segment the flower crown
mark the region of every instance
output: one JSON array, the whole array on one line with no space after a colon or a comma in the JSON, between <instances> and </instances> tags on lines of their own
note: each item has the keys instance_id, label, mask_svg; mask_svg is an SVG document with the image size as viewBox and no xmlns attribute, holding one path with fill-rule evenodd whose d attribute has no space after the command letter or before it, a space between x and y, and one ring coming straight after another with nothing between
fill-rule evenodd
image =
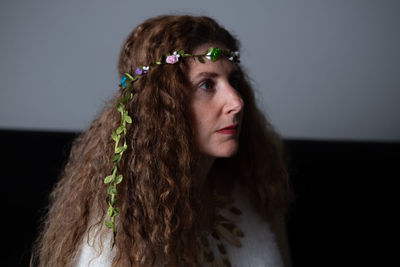
<instances>
[{"instance_id":1,"label":"flower crown","mask_svg":"<svg viewBox=\"0 0 400 267\"><path fill-rule=\"evenodd\" d=\"M117 191L116 186L123 181L123 176L120 171L118 165L122 158L123 153L127 150L126 135L127 131L126 124L132 123L132 118L130 117L126 108L127 103L133 98L133 84L142 76L148 73L154 67L158 65L169 64L174 64L179 62L180 58L189 57L197 58L200 63L205 63L204 57L205 58L214 62L218 60L219 58L224 57L233 62L239 63L239 52L210 47L207 50L205 54L187 54L182 50L178 50L161 57L159 61L143 66L136 68L134 75L125 72L124 75L119 86L122 91L122 96L118 102L117 109L121 115L121 123L111 136L115 143L114 154L112 158L113 166L111 173L104 179L104 183L109 185L107 191L107 195L106 202L108 206L107 214L110 219L104 221L107 227L113 230L114 238L114 243L116 234L115 219L119 212L119 210L116 206L118 201L117 196Z\"/></svg>"}]
</instances>

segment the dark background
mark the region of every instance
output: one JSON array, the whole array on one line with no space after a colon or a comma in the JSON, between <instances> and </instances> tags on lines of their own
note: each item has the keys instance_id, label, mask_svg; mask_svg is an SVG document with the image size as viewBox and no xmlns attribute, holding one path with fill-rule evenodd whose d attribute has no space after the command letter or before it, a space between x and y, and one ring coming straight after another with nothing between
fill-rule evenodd
<instances>
[{"instance_id":1,"label":"dark background","mask_svg":"<svg viewBox=\"0 0 400 267\"><path fill-rule=\"evenodd\" d=\"M398 226L400 222L397 215L400 191L399 187L400 143L305 140L285 139L285 143L294 194L294 200L287 217L288 236L293 266L392 266L398 264L399 236ZM37 234L38 227L48 201L48 195L67 159L70 147L77 133L67 132L11 131L1 130L0 136L3 159L1 165L2 231L2 266L27 266L29 261L31 245Z\"/></svg>"}]
</instances>

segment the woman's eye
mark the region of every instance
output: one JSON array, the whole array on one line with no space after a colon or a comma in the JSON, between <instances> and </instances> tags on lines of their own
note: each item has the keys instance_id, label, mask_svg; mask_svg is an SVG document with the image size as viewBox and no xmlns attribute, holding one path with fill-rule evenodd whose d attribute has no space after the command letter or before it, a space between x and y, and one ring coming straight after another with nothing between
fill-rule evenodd
<instances>
[{"instance_id":1,"label":"woman's eye","mask_svg":"<svg viewBox=\"0 0 400 267\"><path fill-rule=\"evenodd\" d=\"M199 88L201 88L208 91L209 89L210 91L213 87L213 82L211 80L207 80L205 81L204 81L200 84Z\"/></svg>"}]
</instances>

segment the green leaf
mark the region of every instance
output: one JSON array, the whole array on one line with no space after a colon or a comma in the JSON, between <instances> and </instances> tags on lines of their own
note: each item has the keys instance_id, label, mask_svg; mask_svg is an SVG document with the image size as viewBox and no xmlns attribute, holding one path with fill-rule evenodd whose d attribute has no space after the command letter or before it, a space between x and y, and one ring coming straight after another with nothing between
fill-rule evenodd
<instances>
[{"instance_id":1,"label":"green leaf","mask_svg":"<svg viewBox=\"0 0 400 267\"><path fill-rule=\"evenodd\" d=\"M222 53L222 50L220 48L216 48L212 50L211 53L211 59L214 63L217 59L218 60Z\"/></svg>"},{"instance_id":2,"label":"green leaf","mask_svg":"<svg viewBox=\"0 0 400 267\"><path fill-rule=\"evenodd\" d=\"M124 120L128 123L132 123L132 121L131 117L127 114L126 113Z\"/></svg>"},{"instance_id":3,"label":"green leaf","mask_svg":"<svg viewBox=\"0 0 400 267\"><path fill-rule=\"evenodd\" d=\"M124 130L124 126L122 125L118 127L116 131L116 132L119 136Z\"/></svg>"},{"instance_id":4,"label":"green leaf","mask_svg":"<svg viewBox=\"0 0 400 267\"><path fill-rule=\"evenodd\" d=\"M125 144L124 146L120 146L115 149L115 154L118 154L125 151L127 148L127 147Z\"/></svg>"},{"instance_id":5,"label":"green leaf","mask_svg":"<svg viewBox=\"0 0 400 267\"><path fill-rule=\"evenodd\" d=\"M115 180L115 184L117 184L121 183L123 179L123 175L121 174L117 176Z\"/></svg>"},{"instance_id":6,"label":"green leaf","mask_svg":"<svg viewBox=\"0 0 400 267\"><path fill-rule=\"evenodd\" d=\"M199 62L204 63L205 63L204 58L203 60L203 56L199 55L201 56L198 56L198 58Z\"/></svg>"},{"instance_id":7,"label":"green leaf","mask_svg":"<svg viewBox=\"0 0 400 267\"><path fill-rule=\"evenodd\" d=\"M114 209L111 205L108 209L107 214L109 217L113 217L114 211Z\"/></svg>"},{"instance_id":8,"label":"green leaf","mask_svg":"<svg viewBox=\"0 0 400 267\"><path fill-rule=\"evenodd\" d=\"M124 73L125 76L131 80L135 80L135 78L128 73Z\"/></svg>"},{"instance_id":9,"label":"green leaf","mask_svg":"<svg viewBox=\"0 0 400 267\"><path fill-rule=\"evenodd\" d=\"M206 52L206 54L213 51L214 48L213 47L209 47Z\"/></svg>"},{"instance_id":10,"label":"green leaf","mask_svg":"<svg viewBox=\"0 0 400 267\"><path fill-rule=\"evenodd\" d=\"M116 142L118 142L120 139L120 133L118 133L118 129L117 128L117 132L113 132L112 135L112 139Z\"/></svg>"},{"instance_id":11,"label":"green leaf","mask_svg":"<svg viewBox=\"0 0 400 267\"><path fill-rule=\"evenodd\" d=\"M105 220L104 222L106 227L109 228L113 228L114 227L114 223L108 220Z\"/></svg>"},{"instance_id":12,"label":"green leaf","mask_svg":"<svg viewBox=\"0 0 400 267\"><path fill-rule=\"evenodd\" d=\"M125 108L124 109L124 105L120 103L119 105L118 103L117 110L121 113L123 113Z\"/></svg>"},{"instance_id":13,"label":"green leaf","mask_svg":"<svg viewBox=\"0 0 400 267\"><path fill-rule=\"evenodd\" d=\"M110 195L112 195L115 194L113 195L117 194L117 191L114 185L110 185L107 190L107 193Z\"/></svg>"},{"instance_id":14,"label":"green leaf","mask_svg":"<svg viewBox=\"0 0 400 267\"><path fill-rule=\"evenodd\" d=\"M120 103L125 104L127 103L129 99L128 100L129 96L130 95L124 95L124 96L120 98Z\"/></svg>"},{"instance_id":15,"label":"green leaf","mask_svg":"<svg viewBox=\"0 0 400 267\"><path fill-rule=\"evenodd\" d=\"M115 175L113 174L108 176L104 179L104 183L107 184L111 182L113 179L114 181Z\"/></svg>"},{"instance_id":16,"label":"green leaf","mask_svg":"<svg viewBox=\"0 0 400 267\"><path fill-rule=\"evenodd\" d=\"M116 163L114 162L119 162L121 160L122 156L122 154L117 154L113 156L112 161L112 162Z\"/></svg>"},{"instance_id":17,"label":"green leaf","mask_svg":"<svg viewBox=\"0 0 400 267\"><path fill-rule=\"evenodd\" d=\"M184 50L178 50L177 53L178 54L182 56L183 54L184 56Z\"/></svg>"}]
</instances>

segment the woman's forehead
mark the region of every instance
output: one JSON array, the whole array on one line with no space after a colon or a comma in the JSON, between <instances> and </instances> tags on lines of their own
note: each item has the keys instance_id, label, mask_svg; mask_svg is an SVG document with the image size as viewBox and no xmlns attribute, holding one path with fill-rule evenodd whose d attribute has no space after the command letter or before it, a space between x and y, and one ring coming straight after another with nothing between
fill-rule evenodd
<instances>
[{"instance_id":1,"label":"woman's forehead","mask_svg":"<svg viewBox=\"0 0 400 267\"><path fill-rule=\"evenodd\" d=\"M192 79L198 76L228 76L232 73L237 71L238 69L236 64L224 58L221 58L214 62L206 59L204 63L200 62L197 60L191 60L189 64L189 67L188 76Z\"/></svg>"}]
</instances>

